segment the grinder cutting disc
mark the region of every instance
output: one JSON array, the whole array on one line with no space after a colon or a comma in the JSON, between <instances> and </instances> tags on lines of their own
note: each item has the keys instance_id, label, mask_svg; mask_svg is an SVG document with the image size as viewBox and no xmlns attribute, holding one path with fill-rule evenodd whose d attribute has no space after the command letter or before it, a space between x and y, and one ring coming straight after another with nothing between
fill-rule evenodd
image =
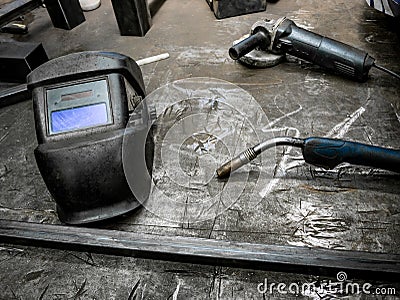
<instances>
[{"instance_id":1,"label":"grinder cutting disc","mask_svg":"<svg viewBox=\"0 0 400 300\"><path fill-rule=\"evenodd\" d=\"M243 64L250 67L257 68L264 68L271 67L275 66L285 60L285 54L274 54L266 51L255 49L250 52L237 60ZM250 36L248 34L241 37L240 39L233 42L233 46L237 44L248 37Z\"/></svg>"}]
</instances>

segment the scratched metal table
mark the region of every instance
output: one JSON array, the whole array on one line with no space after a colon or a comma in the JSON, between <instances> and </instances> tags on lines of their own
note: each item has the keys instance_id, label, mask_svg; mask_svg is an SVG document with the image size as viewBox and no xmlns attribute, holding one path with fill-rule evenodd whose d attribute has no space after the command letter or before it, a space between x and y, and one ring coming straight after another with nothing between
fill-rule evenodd
<instances>
[{"instance_id":1,"label":"scratched metal table","mask_svg":"<svg viewBox=\"0 0 400 300\"><path fill-rule=\"evenodd\" d=\"M115 22L110 3L104 1L99 9L86 14L87 22L69 32L53 28L45 10L39 9L26 16L31 32L25 36L0 35L5 39L42 42L50 57L86 50L105 50L121 52L138 59L169 51L171 58L142 68L147 91L157 95L157 88L181 79L198 77L217 78L238 86L245 105L241 105L239 99L223 100L233 87L228 83L217 84L212 94L189 95L178 104L166 100L158 103L160 115L156 138L157 144L154 172L155 187L150 209L141 209L111 224L102 224L104 228L171 236L204 237L232 241L370 251L399 254L400 177L394 173L346 165L330 171L312 167L302 162L299 151L286 147L269 152L238 175L231 194L220 197L211 211L216 216L196 219L188 218L187 204L199 203L224 191L224 183L213 180L211 172L216 164L225 158L228 150L239 151L256 137L261 138L284 134L305 137L313 135L342 138L400 149L400 86L398 80L373 69L369 82L360 84L325 73L317 67L293 59L272 69L248 69L230 60L227 51L232 41L246 33L254 22L262 18L276 18L286 15L299 25L366 50L382 64L400 73L400 42L384 15L368 7L364 1L281 1L269 5L266 12L216 21L204 1L168 0L153 19L154 24L145 38L121 37ZM261 299L272 295L258 293L257 286L267 278L269 282L326 282L330 279L303 275L243 270L232 268L174 263L93 254L2 245L0 255L0 299L65 299L70 297L79 299L133 299L135 294L137 299ZM0 109L0 218L5 219L57 224L54 203L46 189L34 161L33 150L36 146L31 103L26 102ZM234 126L238 109L247 111L251 126L252 130L240 130ZM341 297L340 293L329 294L325 289L310 294L300 293L301 297ZM220 146L212 136L216 131L223 135L226 146ZM174 199L181 205L173 209L163 200ZM400 288L398 284L379 282L375 286ZM197 127L202 122L215 126L207 131ZM219 110L204 99L219 102ZM205 84L215 84L218 80L202 79ZM204 89L190 85L184 91ZM262 109L263 118L251 114ZM234 186L240 186L239 197L234 192ZM200 120L191 118L200 111ZM275 290L274 297L284 297ZM233 200L227 205L222 200Z\"/></svg>"}]
</instances>

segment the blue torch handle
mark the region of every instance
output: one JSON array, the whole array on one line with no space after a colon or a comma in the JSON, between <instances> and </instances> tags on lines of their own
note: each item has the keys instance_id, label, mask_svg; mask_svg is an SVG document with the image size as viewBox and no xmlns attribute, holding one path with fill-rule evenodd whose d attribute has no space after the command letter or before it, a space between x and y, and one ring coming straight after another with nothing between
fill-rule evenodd
<instances>
[{"instance_id":1,"label":"blue torch handle","mask_svg":"<svg viewBox=\"0 0 400 300\"><path fill-rule=\"evenodd\" d=\"M400 150L396 150L359 143L327 138L310 137L305 139L302 149L304 159L307 163L329 169L331 169L344 162L357 165L361 165L388 170L400 173Z\"/></svg>"}]
</instances>

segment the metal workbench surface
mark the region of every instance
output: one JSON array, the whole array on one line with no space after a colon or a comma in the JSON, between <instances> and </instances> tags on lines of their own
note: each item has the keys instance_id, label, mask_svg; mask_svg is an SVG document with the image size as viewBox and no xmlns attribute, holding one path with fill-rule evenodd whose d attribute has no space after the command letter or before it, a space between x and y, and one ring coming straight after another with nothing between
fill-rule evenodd
<instances>
[{"instance_id":1,"label":"metal workbench surface","mask_svg":"<svg viewBox=\"0 0 400 300\"><path fill-rule=\"evenodd\" d=\"M199 133L198 122L211 115L212 130L228 131L226 138L228 147L251 146L254 136L266 135L321 136L341 138L400 149L400 85L398 80L376 70L371 71L369 80L364 83L353 82L325 72L318 67L294 59L269 69L249 69L231 60L228 55L228 49L233 41L247 33L254 22L263 18L275 19L284 15L293 19L298 25L365 50L382 65L400 73L400 39L385 15L369 7L365 1L291 1L281 0L268 6L266 11L217 21L204 0L167 0L153 19L153 25L145 37L120 37L110 2L104 1L99 9L85 14L87 21L68 32L53 27L45 9L39 8L26 16L30 34L19 36L0 34L1 39L42 42L50 59L75 51L102 50L119 52L137 59L168 52L170 59L141 67L147 88L161 115L156 134L156 152L154 170L154 190L147 207L109 223L98 225L103 228L157 235L211 238L228 241L301 246L400 254L400 176L393 173L368 168L343 165L331 171L309 166L299 159L300 152L287 147L268 152L263 157L231 179L231 190L224 193L225 183L211 178L210 172L223 160L223 156L211 158L215 148L207 135ZM271 297L269 293L261 294L257 288L264 281L279 283L334 282L339 279L303 275L177 263L28 247L0 245L0 299L133 299L135 292L138 299L260 299ZM0 109L0 219L58 224L54 203L43 182L35 163L33 152L36 144L32 104L28 101ZM189 206L220 194L208 209L202 208L207 218L197 218ZM237 110L247 112L252 130L242 130L236 126ZM342 295L338 292L327 293L326 289L298 296L316 298ZM168 93L179 98L161 98L167 92L159 87L186 78L193 79L168 86ZM371 282L375 286L400 288L397 283ZM191 100L181 95L182 90L200 93ZM175 207L169 205L172 198L182 205ZM348 278L353 282L362 284L366 281ZM215 110L215 104L203 99L216 101L220 108ZM285 297L274 289L274 297ZM170 126L174 120L179 126ZM192 134L180 140L188 132Z\"/></svg>"}]
</instances>

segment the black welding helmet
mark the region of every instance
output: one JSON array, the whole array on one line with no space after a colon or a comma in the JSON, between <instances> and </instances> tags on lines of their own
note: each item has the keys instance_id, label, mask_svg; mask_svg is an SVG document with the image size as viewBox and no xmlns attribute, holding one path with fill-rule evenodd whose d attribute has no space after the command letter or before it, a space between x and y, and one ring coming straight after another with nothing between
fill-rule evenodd
<instances>
[{"instance_id":1,"label":"black welding helmet","mask_svg":"<svg viewBox=\"0 0 400 300\"><path fill-rule=\"evenodd\" d=\"M50 61L42 65L28 75L28 87L32 92L37 140L39 145L35 150L35 156L38 167L46 185L57 205L57 211L60 221L70 224L79 224L97 221L117 216L135 209L147 199L135 199L126 181L122 163L122 147L124 135L129 134L131 140L137 142L137 148L134 144L129 150L138 157L145 157L146 164L139 165L136 169L138 183L142 190L138 194L143 198L150 196L151 179L140 174L151 172L154 147L153 140L149 130L151 122L147 106L141 100L146 96L141 71L137 64L130 58L121 54L105 52L81 52L67 55ZM133 109L142 121L135 126L129 126L129 132L125 131L130 113ZM145 150L141 145L147 145Z\"/></svg>"}]
</instances>

